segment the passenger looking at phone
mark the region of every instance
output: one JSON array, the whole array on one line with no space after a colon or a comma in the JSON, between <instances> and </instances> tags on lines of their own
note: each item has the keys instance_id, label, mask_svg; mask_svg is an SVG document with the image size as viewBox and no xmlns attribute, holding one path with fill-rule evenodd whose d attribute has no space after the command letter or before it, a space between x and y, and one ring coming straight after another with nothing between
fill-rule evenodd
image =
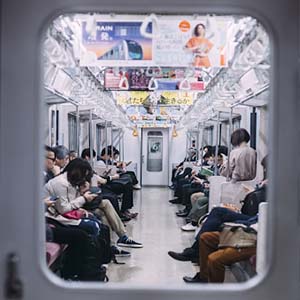
<instances>
[{"instance_id":1,"label":"passenger looking at phone","mask_svg":"<svg viewBox=\"0 0 300 300\"><path fill-rule=\"evenodd\" d=\"M121 214L122 218L130 218L130 219L134 218L139 214L135 213L133 213L129 210L133 207L133 186L131 178L128 176L124 176L120 178L119 174L116 174L119 178L112 178L112 180L108 182L108 186L112 189L112 191L119 195L123 193L121 208ZM104 166L106 161L110 162L111 164L111 160L113 155L113 150L110 145L109 147L105 148L102 149L100 156L100 161L103 165Z\"/></svg>"},{"instance_id":2,"label":"passenger looking at phone","mask_svg":"<svg viewBox=\"0 0 300 300\"><path fill-rule=\"evenodd\" d=\"M76 158L67 165L62 174L50 180L45 186L45 197L57 196L58 197L55 203L55 207L59 215L49 216L65 224L83 227L86 225L84 219L69 219L63 216L64 214L74 210L81 209L87 204L93 202L98 195L90 192L90 184L93 173L92 169L89 163L79 158ZM141 243L136 242L128 237L123 224L118 215L111 204L109 200L103 199L102 200L99 205L99 209L103 212L104 219L113 231L119 236L118 245L126 247L139 248L143 247Z\"/></svg>"}]
</instances>

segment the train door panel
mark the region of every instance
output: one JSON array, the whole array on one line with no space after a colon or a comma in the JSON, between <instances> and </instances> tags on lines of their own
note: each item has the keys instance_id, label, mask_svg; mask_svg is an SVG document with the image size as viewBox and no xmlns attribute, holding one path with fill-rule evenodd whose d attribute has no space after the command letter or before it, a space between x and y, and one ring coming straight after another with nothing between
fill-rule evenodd
<instances>
[{"instance_id":1,"label":"train door panel","mask_svg":"<svg viewBox=\"0 0 300 300\"><path fill-rule=\"evenodd\" d=\"M168 129L143 129L142 134L143 135L142 142L142 185L168 185Z\"/></svg>"}]
</instances>

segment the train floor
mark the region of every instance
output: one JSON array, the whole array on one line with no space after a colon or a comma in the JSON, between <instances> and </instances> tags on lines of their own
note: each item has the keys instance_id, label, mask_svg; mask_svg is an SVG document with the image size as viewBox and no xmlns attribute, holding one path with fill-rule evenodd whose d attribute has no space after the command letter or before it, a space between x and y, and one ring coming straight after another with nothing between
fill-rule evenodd
<instances>
[{"instance_id":1,"label":"train floor","mask_svg":"<svg viewBox=\"0 0 300 300\"><path fill-rule=\"evenodd\" d=\"M192 244L194 237L194 232L184 232L179 228L186 223L184 218L177 217L174 213L183 207L180 205L171 204L167 201L173 197L173 192L169 188L157 187L144 187L139 191L134 191L135 206L132 211L140 213L136 219L126 223L127 234L135 240L143 243L144 247L139 249L122 248L131 252L131 257L117 259L126 263L121 265L110 263L108 269L108 275L111 283L125 283L135 285L166 285L170 286L187 285L181 278L186 275L192 276L199 270L199 266L195 266L190 262L183 262L174 260L167 254L169 250L180 252L185 248ZM234 281L231 276L226 274L226 281Z\"/></svg>"}]
</instances>

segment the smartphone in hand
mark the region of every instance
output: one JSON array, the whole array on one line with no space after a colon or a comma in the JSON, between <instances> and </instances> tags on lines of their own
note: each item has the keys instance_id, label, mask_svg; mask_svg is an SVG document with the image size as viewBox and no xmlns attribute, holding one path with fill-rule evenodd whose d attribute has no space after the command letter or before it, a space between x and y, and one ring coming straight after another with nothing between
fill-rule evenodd
<instances>
[{"instance_id":1,"label":"smartphone in hand","mask_svg":"<svg viewBox=\"0 0 300 300\"><path fill-rule=\"evenodd\" d=\"M101 188L97 187L92 187L88 190L93 194L99 194L97 195L101 194L102 191Z\"/></svg>"}]
</instances>

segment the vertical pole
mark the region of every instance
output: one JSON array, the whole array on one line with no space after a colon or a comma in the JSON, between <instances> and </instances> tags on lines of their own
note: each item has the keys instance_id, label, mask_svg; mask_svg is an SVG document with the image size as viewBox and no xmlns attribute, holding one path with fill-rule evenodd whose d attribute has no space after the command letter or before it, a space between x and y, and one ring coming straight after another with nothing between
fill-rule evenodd
<instances>
[{"instance_id":1,"label":"vertical pole","mask_svg":"<svg viewBox=\"0 0 300 300\"><path fill-rule=\"evenodd\" d=\"M108 163L108 159L107 157L108 151L108 144L107 137L108 139L108 134L107 129L108 131L107 122L105 119L105 147L106 155L106 159L105 163L107 167Z\"/></svg>"},{"instance_id":2,"label":"vertical pole","mask_svg":"<svg viewBox=\"0 0 300 300\"><path fill-rule=\"evenodd\" d=\"M227 170L229 170L230 160L230 153L232 148L231 141L231 136L233 128L232 122L233 108L230 109L229 122L229 126L228 143L228 153L227 166ZM229 178L229 172L227 172L226 181L227 181L231 180Z\"/></svg>"},{"instance_id":3,"label":"vertical pole","mask_svg":"<svg viewBox=\"0 0 300 300\"><path fill-rule=\"evenodd\" d=\"M204 140L205 126L205 124L203 124L202 129L202 133L201 148L202 149L201 156L201 169L202 171L203 161L203 154Z\"/></svg>"},{"instance_id":4,"label":"vertical pole","mask_svg":"<svg viewBox=\"0 0 300 300\"><path fill-rule=\"evenodd\" d=\"M197 128L196 143L196 152L197 150L196 155L197 162L199 159L199 154L200 154L199 150L200 142L199 144L200 129L200 124L198 121Z\"/></svg>"},{"instance_id":5,"label":"vertical pole","mask_svg":"<svg viewBox=\"0 0 300 300\"><path fill-rule=\"evenodd\" d=\"M76 108L76 142L77 154L79 157L80 153L80 118L79 105L77 105Z\"/></svg>"},{"instance_id":6,"label":"vertical pole","mask_svg":"<svg viewBox=\"0 0 300 300\"><path fill-rule=\"evenodd\" d=\"M90 110L89 113L89 141L90 157L90 163L92 167L94 166L93 155L93 134L92 130L93 132L92 119L92 110Z\"/></svg>"},{"instance_id":7,"label":"vertical pole","mask_svg":"<svg viewBox=\"0 0 300 300\"><path fill-rule=\"evenodd\" d=\"M124 145L124 134L123 130L121 134L122 142L122 161L124 161L125 154Z\"/></svg>"},{"instance_id":8,"label":"vertical pole","mask_svg":"<svg viewBox=\"0 0 300 300\"><path fill-rule=\"evenodd\" d=\"M216 133L216 137L215 154L215 162L214 175L217 176L217 167L218 159L218 155L219 143L218 145L219 137L219 132L220 126L219 128L220 120L220 114L219 110L217 116L217 120L216 129L217 129Z\"/></svg>"},{"instance_id":9,"label":"vertical pole","mask_svg":"<svg viewBox=\"0 0 300 300\"><path fill-rule=\"evenodd\" d=\"M114 147L113 142L113 127L111 122L110 129L111 133L110 131L111 135L111 144L110 142L111 146L111 150L113 150L113 145Z\"/></svg>"},{"instance_id":10,"label":"vertical pole","mask_svg":"<svg viewBox=\"0 0 300 300\"><path fill-rule=\"evenodd\" d=\"M257 118L256 107L253 107L252 113L250 115L250 146L254 149L256 149L256 137L257 131L256 133L257 127Z\"/></svg>"}]
</instances>

